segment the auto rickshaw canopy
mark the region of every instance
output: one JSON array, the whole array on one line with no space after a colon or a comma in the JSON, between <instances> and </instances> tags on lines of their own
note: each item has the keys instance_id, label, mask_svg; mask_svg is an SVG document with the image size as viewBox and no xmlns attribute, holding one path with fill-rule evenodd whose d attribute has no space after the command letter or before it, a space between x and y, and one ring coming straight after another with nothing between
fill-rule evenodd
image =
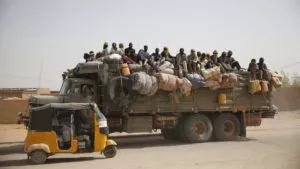
<instances>
[{"instance_id":1,"label":"auto rickshaw canopy","mask_svg":"<svg viewBox=\"0 0 300 169\"><path fill-rule=\"evenodd\" d=\"M81 112L76 110L91 110L96 112L96 116L100 119L105 119L104 115L102 114L94 103L51 103L43 106L38 107L34 108L31 109L30 119L29 126L29 130L42 131L52 131L52 118L54 114L55 114L57 110L64 111L72 111L72 113L79 113Z\"/></svg>"}]
</instances>

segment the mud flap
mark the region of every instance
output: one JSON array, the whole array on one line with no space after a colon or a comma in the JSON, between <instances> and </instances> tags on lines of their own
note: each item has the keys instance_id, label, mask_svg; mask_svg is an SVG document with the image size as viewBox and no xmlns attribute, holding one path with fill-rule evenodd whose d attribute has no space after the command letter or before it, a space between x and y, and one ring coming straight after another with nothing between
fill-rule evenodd
<instances>
[{"instance_id":1,"label":"mud flap","mask_svg":"<svg viewBox=\"0 0 300 169\"><path fill-rule=\"evenodd\" d=\"M240 128L241 126L240 135L238 136L245 137L246 137L246 132L247 134L246 129L246 113L245 112L241 112L238 116L239 121L240 119L240 126L241 124Z\"/></svg>"},{"instance_id":2,"label":"mud flap","mask_svg":"<svg viewBox=\"0 0 300 169\"><path fill-rule=\"evenodd\" d=\"M113 145L114 146L118 145L117 144L114 140L108 139L106 142L106 147L109 146Z\"/></svg>"}]
</instances>

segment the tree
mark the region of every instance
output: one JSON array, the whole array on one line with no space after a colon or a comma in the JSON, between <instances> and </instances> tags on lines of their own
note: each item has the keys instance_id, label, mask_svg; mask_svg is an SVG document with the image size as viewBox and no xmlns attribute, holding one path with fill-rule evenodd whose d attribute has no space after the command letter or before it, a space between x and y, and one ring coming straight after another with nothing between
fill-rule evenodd
<instances>
[{"instance_id":1,"label":"tree","mask_svg":"<svg viewBox=\"0 0 300 169\"><path fill-rule=\"evenodd\" d=\"M299 77L298 73L294 72L292 76L292 85L295 86L300 86L300 75Z\"/></svg>"}]
</instances>

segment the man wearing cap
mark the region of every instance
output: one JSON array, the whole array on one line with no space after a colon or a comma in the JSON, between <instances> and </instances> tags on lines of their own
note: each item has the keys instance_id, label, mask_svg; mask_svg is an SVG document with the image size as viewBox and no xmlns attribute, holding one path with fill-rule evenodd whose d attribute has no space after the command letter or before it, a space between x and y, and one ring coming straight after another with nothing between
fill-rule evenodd
<instances>
[{"instance_id":1,"label":"man wearing cap","mask_svg":"<svg viewBox=\"0 0 300 169\"><path fill-rule=\"evenodd\" d=\"M125 49L125 55L132 59L133 61L137 62L137 60L135 50L133 47L133 45L130 41L129 46L129 47Z\"/></svg>"}]
</instances>

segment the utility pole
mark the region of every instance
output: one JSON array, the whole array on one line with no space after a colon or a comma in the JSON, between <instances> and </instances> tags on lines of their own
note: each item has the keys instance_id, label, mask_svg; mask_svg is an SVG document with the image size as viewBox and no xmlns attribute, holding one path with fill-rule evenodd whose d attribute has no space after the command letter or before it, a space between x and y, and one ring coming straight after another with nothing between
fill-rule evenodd
<instances>
[{"instance_id":1,"label":"utility pole","mask_svg":"<svg viewBox=\"0 0 300 169\"><path fill-rule=\"evenodd\" d=\"M39 73L38 84L37 92L38 96L40 93L39 88L40 90L41 84L42 73L43 67L43 57L41 57L40 71Z\"/></svg>"}]
</instances>

